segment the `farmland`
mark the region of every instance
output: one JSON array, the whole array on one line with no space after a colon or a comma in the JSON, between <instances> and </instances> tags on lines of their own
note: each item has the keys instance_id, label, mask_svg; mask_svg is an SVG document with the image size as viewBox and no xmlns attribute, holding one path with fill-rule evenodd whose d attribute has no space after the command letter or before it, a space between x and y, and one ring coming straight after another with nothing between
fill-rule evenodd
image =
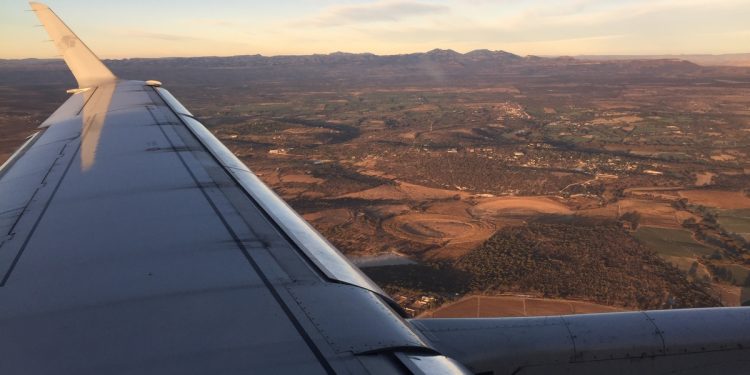
<instances>
[{"instance_id":1,"label":"farmland","mask_svg":"<svg viewBox=\"0 0 750 375\"><path fill-rule=\"evenodd\" d=\"M710 255L718 250L697 242L692 236L692 234L689 230L642 226L635 232L635 237L647 246L653 249L660 255L682 257L691 257L691 258Z\"/></svg>"},{"instance_id":2,"label":"farmland","mask_svg":"<svg viewBox=\"0 0 750 375\"><path fill-rule=\"evenodd\" d=\"M435 310L425 313L420 317L445 318L470 317L524 316L563 315L589 313L598 313L624 311L613 307L585 302L559 299L547 299L513 296L471 296L443 306Z\"/></svg>"},{"instance_id":3,"label":"farmland","mask_svg":"<svg viewBox=\"0 0 750 375\"><path fill-rule=\"evenodd\" d=\"M737 209L735 210L721 210L718 214L718 223L727 230L742 236L750 240L750 209Z\"/></svg>"}]
</instances>

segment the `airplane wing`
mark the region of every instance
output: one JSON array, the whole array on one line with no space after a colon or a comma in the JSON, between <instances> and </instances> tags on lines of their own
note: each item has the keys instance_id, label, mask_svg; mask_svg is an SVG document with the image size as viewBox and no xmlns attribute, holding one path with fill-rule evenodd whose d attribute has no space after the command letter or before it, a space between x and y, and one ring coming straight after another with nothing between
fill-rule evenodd
<instances>
[{"instance_id":1,"label":"airplane wing","mask_svg":"<svg viewBox=\"0 0 750 375\"><path fill-rule=\"evenodd\" d=\"M43 123L34 135L0 168L0 358L0 374L172 373L189 374L262 373L388 373L423 374L483 372L488 373L526 373L543 361L556 364L550 368L569 373L568 367L584 362L610 363L595 368L636 369L622 364L658 363L666 369L673 359L701 355L701 364L730 363L729 369L747 370L749 309L666 312L678 322L670 325L650 315L627 315L485 320L408 320L398 306L265 185L158 82L117 79L47 6L31 3L79 83L69 99ZM652 347L655 339L663 340L662 350L634 352L635 348ZM601 348L610 358L589 355L588 348ZM682 353L664 352L664 348L691 348ZM657 326L680 329L674 337ZM718 334L708 327L722 327L715 341L704 336Z\"/></svg>"}]
</instances>

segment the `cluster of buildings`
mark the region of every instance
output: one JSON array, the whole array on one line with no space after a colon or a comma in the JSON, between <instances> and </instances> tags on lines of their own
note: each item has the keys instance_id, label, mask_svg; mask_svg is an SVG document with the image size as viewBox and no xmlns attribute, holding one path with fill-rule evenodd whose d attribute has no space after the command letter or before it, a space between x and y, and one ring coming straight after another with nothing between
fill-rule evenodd
<instances>
[{"instance_id":1,"label":"cluster of buildings","mask_svg":"<svg viewBox=\"0 0 750 375\"><path fill-rule=\"evenodd\" d=\"M415 317L428 310L437 307L440 302L437 297L425 295L419 295L409 296L402 294L396 294L393 299L411 316Z\"/></svg>"}]
</instances>

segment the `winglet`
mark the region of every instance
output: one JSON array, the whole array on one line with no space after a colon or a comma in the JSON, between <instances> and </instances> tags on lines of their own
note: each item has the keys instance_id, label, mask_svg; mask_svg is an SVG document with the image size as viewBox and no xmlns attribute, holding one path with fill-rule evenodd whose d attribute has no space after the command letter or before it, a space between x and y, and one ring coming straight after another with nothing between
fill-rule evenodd
<instances>
[{"instance_id":1,"label":"winglet","mask_svg":"<svg viewBox=\"0 0 750 375\"><path fill-rule=\"evenodd\" d=\"M80 88L91 88L102 84L116 81L116 77L99 59L64 23L49 7L43 4L35 2L30 2L33 11L34 11L58 49L63 56L64 60L75 77Z\"/></svg>"}]
</instances>

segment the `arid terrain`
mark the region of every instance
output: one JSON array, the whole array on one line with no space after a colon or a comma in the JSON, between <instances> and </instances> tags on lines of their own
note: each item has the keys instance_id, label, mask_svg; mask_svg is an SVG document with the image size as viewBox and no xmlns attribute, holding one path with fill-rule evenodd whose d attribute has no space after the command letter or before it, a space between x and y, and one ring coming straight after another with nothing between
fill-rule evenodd
<instances>
[{"instance_id":1,"label":"arid terrain","mask_svg":"<svg viewBox=\"0 0 750 375\"><path fill-rule=\"evenodd\" d=\"M502 51L476 51L465 54L436 50L422 54L387 56L341 54L302 56L114 60L107 62L120 77L160 80L261 178L415 316L517 316L639 309L737 305L750 301L750 98L750 67L700 66L683 60L579 60L568 58L519 57ZM64 98L74 83L60 61L48 60L0 60L0 158L4 160Z\"/></svg>"}]
</instances>

